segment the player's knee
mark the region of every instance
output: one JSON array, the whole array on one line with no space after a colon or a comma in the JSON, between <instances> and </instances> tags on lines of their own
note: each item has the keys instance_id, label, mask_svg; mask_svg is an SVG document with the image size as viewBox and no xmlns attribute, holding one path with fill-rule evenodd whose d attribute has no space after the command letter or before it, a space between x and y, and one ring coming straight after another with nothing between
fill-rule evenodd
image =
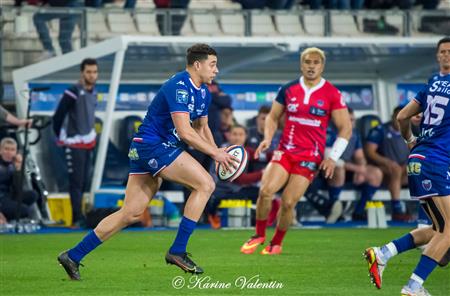
<instances>
[{"instance_id":1,"label":"player's knee","mask_svg":"<svg viewBox=\"0 0 450 296\"><path fill-rule=\"evenodd\" d=\"M383 175L382 170L376 167L370 167L372 168L368 169L366 176L367 180L368 183L373 186L378 186L381 184L383 177Z\"/></svg>"},{"instance_id":2,"label":"player's knee","mask_svg":"<svg viewBox=\"0 0 450 296\"><path fill-rule=\"evenodd\" d=\"M292 210L295 206L296 202L292 200L282 200L281 207L282 210L285 211L292 211Z\"/></svg>"},{"instance_id":3,"label":"player's knee","mask_svg":"<svg viewBox=\"0 0 450 296\"><path fill-rule=\"evenodd\" d=\"M272 196L276 193L268 186L262 185L260 189L260 198L264 199L265 200L270 200L274 197Z\"/></svg>"},{"instance_id":4,"label":"player's knee","mask_svg":"<svg viewBox=\"0 0 450 296\"><path fill-rule=\"evenodd\" d=\"M203 181L198 184L195 189L198 191L205 192L209 194L211 194L214 192L215 188L215 184L212 178L208 174L208 177L205 177Z\"/></svg>"}]
</instances>

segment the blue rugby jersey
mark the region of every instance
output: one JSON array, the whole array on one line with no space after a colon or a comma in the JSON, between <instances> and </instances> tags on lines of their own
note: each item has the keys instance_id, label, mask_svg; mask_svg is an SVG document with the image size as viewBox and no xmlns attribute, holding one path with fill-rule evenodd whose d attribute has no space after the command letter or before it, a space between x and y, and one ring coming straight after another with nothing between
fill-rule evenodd
<instances>
[{"instance_id":1,"label":"blue rugby jersey","mask_svg":"<svg viewBox=\"0 0 450 296\"><path fill-rule=\"evenodd\" d=\"M418 138L417 144L412 150L411 154L419 154L426 157L426 159L445 164L450 165L450 74L445 75L439 74L434 74L429 80L427 85L416 95L415 100L420 106L423 112L423 116L420 127L420 134Z\"/></svg>"},{"instance_id":2,"label":"blue rugby jersey","mask_svg":"<svg viewBox=\"0 0 450 296\"><path fill-rule=\"evenodd\" d=\"M143 122L135 136L134 141L142 142L152 144L162 143L171 147L178 147L182 145L182 142L178 135L173 123L171 116L172 113L182 112L189 113L190 120L191 122L201 117L206 117L208 114L208 110L211 100L211 96L206 85L202 84L200 87L196 87L187 71L183 71L176 74L163 84L149 107Z\"/></svg>"}]
</instances>

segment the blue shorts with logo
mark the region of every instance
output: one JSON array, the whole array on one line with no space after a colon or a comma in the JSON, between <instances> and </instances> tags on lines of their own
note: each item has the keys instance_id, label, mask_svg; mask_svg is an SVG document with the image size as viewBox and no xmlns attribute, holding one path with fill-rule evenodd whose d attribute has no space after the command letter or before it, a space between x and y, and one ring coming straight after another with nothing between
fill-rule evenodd
<instances>
[{"instance_id":1,"label":"blue shorts with logo","mask_svg":"<svg viewBox=\"0 0 450 296\"><path fill-rule=\"evenodd\" d=\"M445 196L450 195L450 168L448 164L440 164L427 159L421 155L410 155L407 168L410 195L412 199L418 199L427 198L435 196Z\"/></svg>"},{"instance_id":2,"label":"blue shorts with logo","mask_svg":"<svg viewBox=\"0 0 450 296\"><path fill-rule=\"evenodd\" d=\"M166 167L170 165L184 150L183 147L175 147L162 144L164 143L154 144L148 144L148 143L132 141L130 147L128 156L130 163L130 167L129 174L150 174L155 176Z\"/></svg>"}]
</instances>

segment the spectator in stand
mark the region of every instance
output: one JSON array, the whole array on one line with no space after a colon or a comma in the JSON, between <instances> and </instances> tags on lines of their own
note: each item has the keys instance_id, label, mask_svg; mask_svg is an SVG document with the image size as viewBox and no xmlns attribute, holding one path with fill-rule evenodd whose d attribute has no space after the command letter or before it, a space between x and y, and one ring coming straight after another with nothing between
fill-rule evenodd
<instances>
[{"instance_id":1,"label":"spectator in stand","mask_svg":"<svg viewBox=\"0 0 450 296\"><path fill-rule=\"evenodd\" d=\"M208 85L208 90L210 91L212 98L211 103L209 109L208 124L212 133L215 141L219 146L223 143L221 142L222 138L220 135L221 117L221 113L222 109L231 109L232 102L231 97L222 91L219 84L214 80L212 83Z\"/></svg>"},{"instance_id":2,"label":"spectator in stand","mask_svg":"<svg viewBox=\"0 0 450 296\"><path fill-rule=\"evenodd\" d=\"M177 14L171 15L171 32L166 32L165 27L165 15L161 14L157 14L157 22L159 30L161 35L180 35L182 28L187 16L186 14ZM190 0L153 0L155 4L156 8L165 8L182 9L187 10Z\"/></svg>"},{"instance_id":3,"label":"spectator in stand","mask_svg":"<svg viewBox=\"0 0 450 296\"><path fill-rule=\"evenodd\" d=\"M266 0L233 0L233 2L240 3L242 7L242 9L262 9L264 8L266 4Z\"/></svg>"},{"instance_id":4,"label":"spectator in stand","mask_svg":"<svg viewBox=\"0 0 450 296\"><path fill-rule=\"evenodd\" d=\"M393 112L391 120L370 130L365 144L364 149L369 163L377 166L383 171L384 179L391 194L392 214L392 219L399 221L407 221L412 220L410 216L406 214L406 210L403 203L400 200L400 193L402 185L407 185L406 165L408 160L409 150L400 133L398 122L395 118L403 107L396 107Z\"/></svg>"},{"instance_id":5,"label":"spectator in stand","mask_svg":"<svg viewBox=\"0 0 450 296\"><path fill-rule=\"evenodd\" d=\"M42 13L36 12L33 17L33 21L39 36L39 38L43 46L45 51L37 60L43 60L57 55L53 46L47 22L54 19L59 19L59 33L58 40L63 54L73 51L72 42L72 35L76 25L80 19L78 14L68 13ZM81 0L50 0L46 1L41 1L41 5L48 5L51 7L78 7L82 6ZM32 2L38 2L37 0Z\"/></svg>"},{"instance_id":6,"label":"spectator in stand","mask_svg":"<svg viewBox=\"0 0 450 296\"><path fill-rule=\"evenodd\" d=\"M396 7L400 9L412 9L416 5L422 5L423 9L436 9L439 4L440 0L370 0L365 2L368 9L390 9Z\"/></svg>"},{"instance_id":7,"label":"spectator in stand","mask_svg":"<svg viewBox=\"0 0 450 296\"><path fill-rule=\"evenodd\" d=\"M226 143L230 143L230 135L231 129L234 125L235 124L235 120L233 116L233 108L228 106L221 109L220 114L220 126L218 132L217 132L213 135L217 145L222 146Z\"/></svg>"},{"instance_id":8,"label":"spectator in stand","mask_svg":"<svg viewBox=\"0 0 450 296\"><path fill-rule=\"evenodd\" d=\"M345 10L354 9L354 10L358 9L362 9L364 5L364 0L309 0L310 9L312 9L316 10L321 9L323 4L323 8L330 9L336 9Z\"/></svg>"},{"instance_id":9,"label":"spectator in stand","mask_svg":"<svg viewBox=\"0 0 450 296\"><path fill-rule=\"evenodd\" d=\"M280 9L287 10L291 9L294 5L296 1L294 0L273 0L271 1L266 1L266 5L268 8L280 10Z\"/></svg>"},{"instance_id":10,"label":"spectator in stand","mask_svg":"<svg viewBox=\"0 0 450 296\"><path fill-rule=\"evenodd\" d=\"M241 0L232 0L233 2L240 3L243 9L262 9L267 8L280 10L278 9L291 9L294 4L295 4L295 0Z\"/></svg>"},{"instance_id":11,"label":"spectator in stand","mask_svg":"<svg viewBox=\"0 0 450 296\"><path fill-rule=\"evenodd\" d=\"M256 149L264 138L264 132L265 120L270 111L270 106L264 106L261 106L256 117L256 126L248 127L248 134L247 141L246 145L256 151ZM257 170L262 169L267 165L270 160L267 153L270 153L277 148L281 135L281 130L276 131L269 149L261 153L259 158L253 162L249 164L249 171Z\"/></svg>"},{"instance_id":12,"label":"spectator in stand","mask_svg":"<svg viewBox=\"0 0 450 296\"><path fill-rule=\"evenodd\" d=\"M254 154L255 150L247 146L245 146L248 156L249 165L241 176L232 182L220 181L219 179L216 183L216 188L212 195L207 208L208 220L213 228L220 228L220 217L216 214L221 200L230 198L237 199L248 199L255 203L257 199L259 190L259 183L262 177L263 168L250 172L249 172L248 167L250 167L252 162L255 162ZM241 125L234 125L230 131L229 142L223 146L238 145L244 146L247 139L247 131L245 127ZM279 206L279 202L277 208L272 208L272 211L270 215L271 219L268 223L272 224L275 219ZM273 153L269 153L269 160Z\"/></svg>"},{"instance_id":13,"label":"spectator in stand","mask_svg":"<svg viewBox=\"0 0 450 296\"><path fill-rule=\"evenodd\" d=\"M94 7L98 8L103 6L105 4L121 4L122 1L124 3L123 8L128 9L134 9L136 5L137 0L85 0L85 6L90 7Z\"/></svg>"},{"instance_id":14,"label":"spectator in stand","mask_svg":"<svg viewBox=\"0 0 450 296\"><path fill-rule=\"evenodd\" d=\"M372 198L382 183L383 173L378 167L368 164L364 155L361 138L359 133L355 128L355 118L354 111L350 108L348 108L353 127L352 137L350 138L348 146L337 163L333 177L328 182L328 189L329 197L332 202L338 201L347 176L352 179L352 184L361 188L361 198L356 204L354 212L352 216L353 220L366 220L365 209L366 202L372 200ZM330 131L330 139L329 143L333 143L335 139L335 131ZM329 219L328 218L327 223L334 223L338 217L329 217L335 220Z\"/></svg>"},{"instance_id":15,"label":"spectator in stand","mask_svg":"<svg viewBox=\"0 0 450 296\"><path fill-rule=\"evenodd\" d=\"M9 112L2 106L0 106L0 124L3 124L4 122L20 127L24 127L28 125L28 127L31 127L32 123L32 120L30 119L19 119L15 116Z\"/></svg>"},{"instance_id":16,"label":"spectator in stand","mask_svg":"<svg viewBox=\"0 0 450 296\"><path fill-rule=\"evenodd\" d=\"M17 199L17 194L20 190L19 186L23 186L19 182L22 163L22 156L17 153L17 142L12 138L6 137L1 140L0 145L0 212L9 220L16 218L16 211L19 210L19 218L30 218L32 215L31 205L36 202L38 195L33 190L26 190L22 191L22 201L20 205Z\"/></svg>"}]
</instances>

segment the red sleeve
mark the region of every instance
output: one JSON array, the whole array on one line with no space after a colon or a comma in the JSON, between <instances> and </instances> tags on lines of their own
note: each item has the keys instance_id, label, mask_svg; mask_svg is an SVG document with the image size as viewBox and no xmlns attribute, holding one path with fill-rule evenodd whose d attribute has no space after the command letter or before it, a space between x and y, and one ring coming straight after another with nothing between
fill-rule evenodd
<instances>
[{"instance_id":1,"label":"red sleeve","mask_svg":"<svg viewBox=\"0 0 450 296\"><path fill-rule=\"evenodd\" d=\"M340 109L347 108L344 98L341 93L338 89L331 85L330 89L331 99L331 111L337 110Z\"/></svg>"},{"instance_id":2,"label":"red sleeve","mask_svg":"<svg viewBox=\"0 0 450 296\"><path fill-rule=\"evenodd\" d=\"M254 161L255 159L254 157L255 151L256 150L248 146L245 146L245 149L247 153L248 157L248 162Z\"/></svg>"},{"instance_id":3,"label":"red sleeve","mask_svg":"<svg viewBox=\"0 0 450 296\"><path fill-rule=\"evenodd\" d=\"M236 183L240 185L249 185L260 181L262 177L262 170L258 171L257 171L249 173L244 173L235 180L234 183Z\"/></svg>"}]
</instances>

